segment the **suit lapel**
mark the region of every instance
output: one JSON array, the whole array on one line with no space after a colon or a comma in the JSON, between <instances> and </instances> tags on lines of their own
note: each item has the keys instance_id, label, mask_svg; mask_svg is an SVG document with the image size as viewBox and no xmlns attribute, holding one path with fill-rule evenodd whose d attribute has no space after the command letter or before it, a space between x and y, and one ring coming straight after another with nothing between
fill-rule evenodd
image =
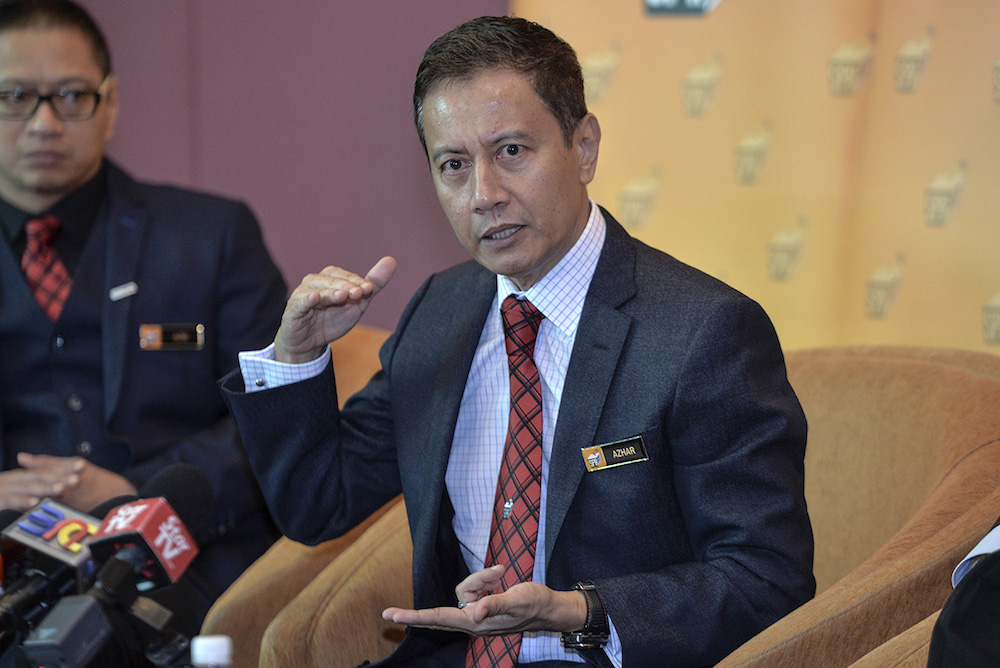
<instances>
[{"instance_id":1,"label":"suit lapel","mask_svg":"<svg viewBox=\"0 0 1000 668\"><path fill-rule=\"evenodd\" d=\"M560 471L558 476L549 475L546 506L546 566L550 560L560 530L585 469L582 463L581 448L593 444L605 402L623 346L630 330L632 318L617 309L635 294L635 252L628 234L607 212L602 210L607 224L607 235L583 309L562 395L559 419L556 427L549 471Z\"/></svg>"},{"instance_id":2,"label":"suit lapel","mask_svg":"<svg viewBox=\"0 0 1000 668\"><path fill-rule=\"evenodd\" d=\"M435 574L429 581L415 583L415 595L422 600L436 601L454 586L454 582L446 582L434 572L439 566L435 553L441 523L450 523L454 511L451 503L445 501L446 490L445 475L462 398L488 310L496 293L496 275L476 265L475 273L470 279L454 281L451 290L422 311L421 318L430 318L425 327L418 327L427 341L433 341L423 360L439 360L433 371L426 375L426 391L417 397L409 397L401 412L408 415L435 416L433 420L422 420L414 432L419 440L416 444L420 453L417 479L423 481L413 502L408 496L407 510L416 514L413 523L415 573Z\"/></svg>"},{"instance_id":3,"label":"suit lapel","mask_svg":"<svg viewBox=\"0 0 1000 668\"><path fill-rule=\"evenodd\" d=\"M463 394L488 311L496 291L496 276L485 270L479 273L474 283L462 285L460 298L470 303L470 308L450 308L451 318L441 318L437 339L442 347L442 353L438 358L446 362L438 366L433 383L428 386L428 405L425 414L440 417L427 423L428 433L427 442L435 448L428 462L433 474L435 488L443 488L445 471ZM430 391L430 388L442 388L443 391Z\"/></svg>"},{"instance_id":4,"label":"suit lapel","mask_svg":"<svg viewBox=\"0 0 1000 668\"><path fill-rule=\"evenodd\" d=\"M138 331L128 332L129 314L134 298L127 295L134 290L143 288L135 283L147 213L134 200L131 191L131 179L112 165L108 164L108 195L101 214L105 225L106 245L104 292L102 296L103 357L105 421L110 419L118 403L123 379L125 354L129 345L137 345Z\"/></svg>"}]
</instances>

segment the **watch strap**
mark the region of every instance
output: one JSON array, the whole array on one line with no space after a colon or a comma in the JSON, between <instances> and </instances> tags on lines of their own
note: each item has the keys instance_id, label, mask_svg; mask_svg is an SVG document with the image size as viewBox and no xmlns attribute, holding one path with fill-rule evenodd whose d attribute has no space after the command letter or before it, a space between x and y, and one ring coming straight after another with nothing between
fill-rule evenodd
<instances>
[{"instance_id":1,"label":"watch strap","mask_svg":"<svg viewBox=\"0 0 1000 668\"><path fill-rule=\"evenodd\" d=\"M587 607L587 617L583 628L578 631L562 633L561 638L564 647L574 649L583 649L590 650L603 648L607 643L610 637L610 627L608 619L603 603L592 582L579 582L574 585L574 590L581 591L584 595Z\"/></svg>"}]
</instances>

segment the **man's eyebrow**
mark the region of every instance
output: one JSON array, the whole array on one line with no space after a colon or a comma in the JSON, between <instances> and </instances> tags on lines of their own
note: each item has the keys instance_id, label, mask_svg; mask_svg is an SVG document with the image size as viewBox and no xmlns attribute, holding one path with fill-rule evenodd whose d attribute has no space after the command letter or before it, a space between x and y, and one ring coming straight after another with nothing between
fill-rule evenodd
<instances>
[{"instance_id":1,"label":"man's eyebrow","mask_svg":"<svg viewBox=\"0 0 1000 668\"><path fill-rule=\"evenodd\" d=\"M78 84L93 87L92 82L86 78L81 76L75 76L67 77L48 82L38 82L32 79L12 76L0 79L0 85L12 85L39 88L44 87L47 85L55 88Z\"/></svg>"},{"instance_id":2,"label":"man's eyebrow","mask_svg":"<svg viewBox=\"0 0 1000 668\"><path fill-rule=\"evenodd\" d=\"M501 133L492 139L489 143L489 145L493 146L511 143L521 141L529 140L533 137L529 132L522 130L512 130Z\"/></svg>"},{"instance_id":3,"label":"man's eyebrow","mask_svg":"<svg viewBox=\"0 0 1000 668\"><path fill-rule=\"evenodd\" d=\"M463 151L453 148L447 147L443 147L438 149L431 154L431 158L432 162L436 162L446 155L453 154L462 154Z\"/></svg>"}]
</instances>

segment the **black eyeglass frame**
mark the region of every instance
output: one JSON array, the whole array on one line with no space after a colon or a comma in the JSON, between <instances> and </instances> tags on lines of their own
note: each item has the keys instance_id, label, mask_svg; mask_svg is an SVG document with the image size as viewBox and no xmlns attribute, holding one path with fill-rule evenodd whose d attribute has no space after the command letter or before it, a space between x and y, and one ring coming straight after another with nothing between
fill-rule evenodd
<instances>
[{"instance_id":1,"label":"black eyeglass frame","mask_svg":"<svg viewBox=\"0 0 1000 668\"><path fill-rule=\"evenodd\" d=\"M13 115L4 111L0 103L0 120L23 121L31 119L37 112L43 102L48 102L51 109L56 118L64 122L73 122L90 120L95 114L102 100L106 98L107 90L112 76L109 72L96 90L73 90L65 87L56 92L44 95L36 94L35 103L29 112ZM63 98L69 92L78 93L83 93L94 96L93 106L87 115L75 116L67 116L59 109L58 104L54 101Z\"/></svg>"}]
</instances>

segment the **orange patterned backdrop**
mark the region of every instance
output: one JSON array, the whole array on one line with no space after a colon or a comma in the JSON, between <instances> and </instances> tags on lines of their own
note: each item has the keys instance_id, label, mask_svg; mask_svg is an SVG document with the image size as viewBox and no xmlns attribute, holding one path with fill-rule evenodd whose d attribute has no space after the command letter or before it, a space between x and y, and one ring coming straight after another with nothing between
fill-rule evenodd
<instances>
[{"instance_id":1,"label":"orange patterned backdrop","mask_svg":"<svg viewBox=\"0 0 1000 668\"><path fill-rule=\"evenodd\" d=\"M573 45L584 64L589 104L603 130L600 165L590 193L639 238L722 279L759 301L771 316L786 348L844 344L910 344L1000 351L1000 2L993 0L723 0L705 15L680 17L649 12L643 0L513 0L510 12L545 24ZM647 0L653 4L685 3L689 0Z\"/></svg>"}]
</instances>

